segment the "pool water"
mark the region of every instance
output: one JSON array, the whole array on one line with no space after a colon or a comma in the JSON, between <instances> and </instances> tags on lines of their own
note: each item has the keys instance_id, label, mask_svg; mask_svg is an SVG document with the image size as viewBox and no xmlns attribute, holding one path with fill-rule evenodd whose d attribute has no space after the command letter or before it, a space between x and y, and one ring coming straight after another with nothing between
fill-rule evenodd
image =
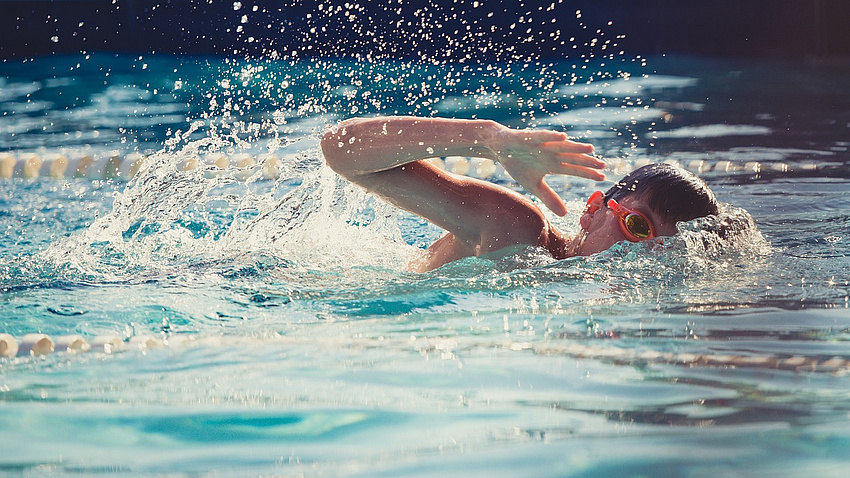
<instances>
[{"instance_id":1,"label":"pool water","mask_svg":"<svg viewBox=\"0 0 850 478\"><path fill-rule=\"evenodd\" d=\"M0 67L0 150L15 158L145 158L136 176L20 177L0 179L0 333L122 338L124 351L0 358L0 474L120 474L336 476L845 476L850 444L850 214L850 68L765 60L734 61L679 56L606 62L466 65L328 60L269 61L200 57L128 56L95 53L7 62ZM727 243L708 241L700 224L683 224L679 236L651 244L622 244L595 256L557 261L526 249L464 260L422 275L406 272L406 264L441 234L438 229L369 197L324 167L317 141L323 129L342 118L364 114L407 114L492 118L513 126L557 128L596 145L614 180L646 161L675 161L705 178L720 200L748 211L758 227ZM557 226L574 233L584 197L600 186L572 178L551 179L572 210ZM131 337L155 338L148 349L131 346ZM498 170L481 175L512 185Z\"/></svg>"}]
</instances>

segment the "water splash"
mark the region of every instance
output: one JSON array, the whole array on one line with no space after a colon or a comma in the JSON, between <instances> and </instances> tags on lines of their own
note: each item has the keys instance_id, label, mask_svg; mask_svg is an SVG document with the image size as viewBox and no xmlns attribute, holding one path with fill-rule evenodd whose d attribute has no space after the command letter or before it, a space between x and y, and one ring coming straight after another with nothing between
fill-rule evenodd
<instances>
[{"instance_id":1,"label":"water splash","mask_svg":"<svg viewBox=\"0 0 850 478\"><path fill-rule=\"evenodd\" d=\"M517 127L563 124L563 119L589 110L607 119L581 133L594 140L606 138L599 150L634 149L646 124L665 115L644 92L694 87L693 78L664 77L652 81L642 74L646 59L628 56L618 46L622 37L584 24L580 10L555 25L547 23L566 7L559 3L536 11L523 5L479 3L472 5L404 7L379 7L398 18L392 33L374 21L365 5L336 6L322 3L310 8L300 46L284 52L271 43L262 46L264 55L179 65L186 75L173 75L168 90L195 108L185 130L170 122L162 150L150 155L139 173L115 199L112 211L96 219L86 231L51 245L44 254L48 261L98 281L134 282L189 274L256 277L305 285L316 271L342 271L350 279L357 268L387 269L398 275L417 250L399 232L399 215L387 205L340 181L323 166L315 136L327 125L349 116L388 114L497 118ZM558 281L576 284L588 279L602 283L619 273L591 258L552 267L546 259L508 255L504 259L471 268L503 272L492 282L483 271L472 281L499 290ZM518 9L517 21L503 30L483 31L483 24L473 21L489 8L494 16L502 9ZM133 82L123 92L109 86L98 98L122 99L122 95L144 103L154 101L158 93ZM249 43L252 17L266 13L234 2L233 9L243 17L235 33ZM215 164L217 155L257 157L259 164L234 164L223 169ZM544 61L531 45L562 50L565 61ZM332 27L351 33L345 42L331 43L323 32ZM153 59L139 58L132 70L135 75L158 66ZM264 179L262 171L274 163L281 173L276 181ZM622 245L622 253L631 257L639 246ZM629 264L651 268L656 266L628 258ZM315 287L301 287L297 293L315 293ZM432 41L445 42L445 48L432 49Z\"/></svg>"},{"instance_id":2,"label":"water splash","mask_svg":"<svg viewBox=\"0 0 850 478\"><path fill-rule=\"evenodd\" d=\"M324 166L314 138L276 142L266 159L283 155L279 165L280 177L274 182L263 179L263 164L246 167L231 166L223 169L205 160L204 153L237 141L221 136L190 140L188 131L161 152L151 156L124 191L116 195L111 212L96 219L90 227L79 234L52 244L43 254L49 261L107 281L135 281L160 278L185 270L187 266L198 274L228 271L251 256L261 270L264 258L275 257L287 266L314 268L347 266L399 267L410 252L401 240L386 206L376 204L363 193L340 180ZM183 169L187 158L201 163L191 169Z\"/></svg>"}]
</instances>

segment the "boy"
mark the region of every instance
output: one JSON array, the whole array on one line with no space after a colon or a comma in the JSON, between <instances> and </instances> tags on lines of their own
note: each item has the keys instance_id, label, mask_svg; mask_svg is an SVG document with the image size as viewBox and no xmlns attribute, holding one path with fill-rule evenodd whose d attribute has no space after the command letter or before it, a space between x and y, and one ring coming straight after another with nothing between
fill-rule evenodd
<instances>
[{"instance_id":1,"label":"boy","mask_svg":"<svg viewBox=\"0 0 850 478\"><path fill-rule=\"evenodd\" d=\"M592 145L570 141L565 133L546 130L515 130L487 120L400 117L350 118L326 132L322 140L322 150L328 165L340 175L401 208L417 214L449 232L429 247L425 258L417 267L417 271L427 271L461 258L489 253L510 246L524 244L543 248L557 259L600 252L623 240L635 242L677 233L676 223L717 213L718 206L713 194L703 182L688 172L665 164L649 165L630 174L604 194L598 191L590 197L580 221L581 231L576 237L566 237L553 227L534 203L519 193L486 181L454 175L422 160L442 156L461 156L486 158L499 162L515 181L535 195L557 215L567 214L564 202L543 180L548 174L567 174L599 181L606 177L599 171L606 165L592 156Z\"/></svg>"}]
</instances>

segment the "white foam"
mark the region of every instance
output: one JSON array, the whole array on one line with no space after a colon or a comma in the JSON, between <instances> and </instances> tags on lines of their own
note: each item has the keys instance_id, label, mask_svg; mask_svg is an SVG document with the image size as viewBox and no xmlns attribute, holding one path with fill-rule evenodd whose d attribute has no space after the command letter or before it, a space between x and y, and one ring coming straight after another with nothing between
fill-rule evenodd
<instances>
[{"instance_id":1,"label":"white foam","mask_svg":"<svg viewBox=\"0 0 850 478\"><path fill-rule=\"evenodd\" d=\"M643 121L651 121L662 118L666 114L665 110L649 107L601 107L570 109L559 114L543 120L544 124L578 128L585 126L611 126Z\"/></svg>"},{"instance_id":2,"label":"white foam","mask_svg":"<svg viewBox=\"0 0 850 478\"><path fill-rule=\"evenodd\" d=\"M764 126L752 125L736 125L714 124L712 125L689 126L667 131L659 131L651 133L655 138L707 138L731 136L744 136L767 135L773 131L769 128Z\"/></svg>"},{"instance_id":3,"label":"white foam","mask_svg":"<svg viewBox=\"0 0 850 478\"><path fill-rule=\"evenodd\" d=\"M598 80L591 83L580 85L570 85L562 86L559 90L564 97L581 96L597 96L614 97L639 96L643 93L652 92L665 89L679 89L696 86L698 82L697 78L682 77L667 75L649 75L647 76L633 76L626 78L619 78L607 81Z\"/></svg>"}]
</instances>

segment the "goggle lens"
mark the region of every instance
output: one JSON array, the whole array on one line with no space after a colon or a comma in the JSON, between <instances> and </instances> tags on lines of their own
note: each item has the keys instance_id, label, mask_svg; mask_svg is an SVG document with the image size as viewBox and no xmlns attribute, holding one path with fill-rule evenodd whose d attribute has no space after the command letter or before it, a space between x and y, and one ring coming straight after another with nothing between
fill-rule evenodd
<instances>
[{"instance_id":1,"label":"goggle lens","mask_svg":"<svg viewBox=\"0 0 850 478\"><path fill-rule=\"evenodd\" d=\"M636 242L645 239L655 237L654 229L651 223L647 217L640 213L622 206L615 199L610 199L607 204L609 208L620 218L620 222L621 228L629 241Z\"/></svg>"},{"instance_id":2,"label":"goggle lens","mask_svg":"<svg viewBox=\"0 0 850 478\"><path fill-rule=\"evenodd\" d=\"M651 237L652 233L651 227L646 218L640 215L632 213L623 218L623 222L627 230L635 237L641 239L645 239Z\"/></svg>"},{"instance_id":3,"label":"goggle lens","mask_svg":"<svg viewBox=\"0 0 850 478\"><path fill-rule=\"evenodd\" d=\"M606 203L602 191L595 191L589 198L586 205L585 212L592 214L596 212L604 203L613 213L619 217L621 229L628 240L635 242L650 238L655 237L654 229L649 219L644 215L637 211L632 210L621 205L615 199L609 199Z\"/></svg>"}]
</instances>

